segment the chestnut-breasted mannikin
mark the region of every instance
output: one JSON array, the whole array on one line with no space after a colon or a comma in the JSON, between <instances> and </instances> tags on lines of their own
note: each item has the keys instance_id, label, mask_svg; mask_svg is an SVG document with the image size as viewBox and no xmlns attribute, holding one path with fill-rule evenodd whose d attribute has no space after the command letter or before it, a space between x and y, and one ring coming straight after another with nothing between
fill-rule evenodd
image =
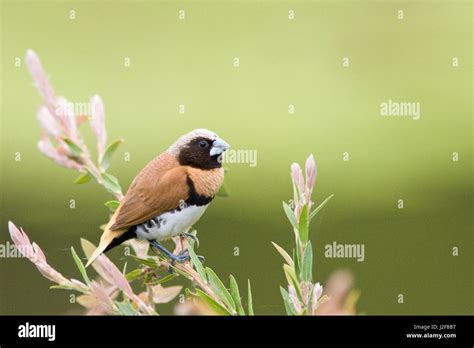
<instances>
[{"instance_id":1,"label":"chestnut-breasted mannikin","mask_svg":"<svg viewBox=\"0 0 474 348\"><path fill-rule=\"evenodd\" d=\"M189 258L188 254L173 255L158 242L180 235L185 235L193 224L198 221L219 190L224 180L224 171L222 167L222 155L230 146L213 132L205 129L196 129L181 137L164 152L148 163L140 173L134 179L128 191L105 228L100 240L99 245L89 259L87 265L91 264L99 255L132 238L148 241L170 258L177 261L183 261Z\"/></svg>"}]
</instances>

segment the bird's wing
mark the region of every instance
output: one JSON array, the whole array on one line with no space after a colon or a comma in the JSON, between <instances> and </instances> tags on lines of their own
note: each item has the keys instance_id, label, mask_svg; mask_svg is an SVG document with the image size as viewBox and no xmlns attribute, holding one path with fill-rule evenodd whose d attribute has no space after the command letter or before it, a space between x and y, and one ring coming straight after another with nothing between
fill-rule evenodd
<instances>
[{"instance_id":1,"label":"bird's wing","mask_svg":"<svg viewBox=\"0 0 474 348\"><path fill-rule=\"evenodd\" d=\"M104 230L99 245L90 257L87 263L86 267L90 265L107 247L114 239L118 238L132 226L139 224L179 206L181 200L185 201L188 199L189 189L187 182L188 175L187 171L188 167L180 166L177 160L172 156L166 153L151 161L137 176L132 183L127 193Z\"/></svg>"},{"instance_id":2,"label":"bird's wing","mask_svg":"<svg viewBox=\"0 0 474 348\"><path fill-rule=\"evenodd\" d=\"M167 211L177 208L181 201L185 201L188 199L189 189L187 182L188 173L187 172L188 167L182 166L166 157L160 158L161 156L145 168L134 181L118 209L119 211L115 218L114 222L110 227L111 231L122 230L149 220Z\"/></svg>"}]
</instances>

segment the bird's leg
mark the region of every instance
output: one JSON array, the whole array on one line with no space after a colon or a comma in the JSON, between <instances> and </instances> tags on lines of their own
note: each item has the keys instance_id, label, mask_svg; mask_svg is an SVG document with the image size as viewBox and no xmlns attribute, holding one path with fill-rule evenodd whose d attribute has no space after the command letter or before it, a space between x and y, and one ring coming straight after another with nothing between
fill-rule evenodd
<instances>
[{"instance_id":1,"label":"bird's leg","mask_svg":"<svg viewBox=\"0 0 474 348\"><path fill-rule=\"evenodd\" d=\"M182 238L188 237L191 238L196 246L199 246L199 241L196 235L193 234L188 232L184 232L179 236ZM189 256L189 253L187 249L185 249L178 254L180 255L185 255ZM205 258L203 257L205 256L197 255L198 259L202 262L204 262Z\"/></svg>"},{"instance_id":2,"label":"bird's leg","mask_svg":"<svg viewBox=\"0 0 474 348\"><path fill-rule=\"evenodd\" d=\"M190 259L189 254L185 255L181 253L179 255L175 255L169 251L158 242L156 240L153 240L149 241L152 247L154 247L158 249L169 258L173 261L182 262L184 262Z\"/></svg>"}]
</instances>

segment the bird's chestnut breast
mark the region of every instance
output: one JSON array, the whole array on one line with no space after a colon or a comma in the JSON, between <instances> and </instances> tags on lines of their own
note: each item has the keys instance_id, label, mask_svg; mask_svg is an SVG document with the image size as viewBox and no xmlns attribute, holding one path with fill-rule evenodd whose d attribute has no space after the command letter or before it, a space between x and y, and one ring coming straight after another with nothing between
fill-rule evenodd
<instances>
[{"instance_id":1,"label":"bird's chestnut breast","mask_svg":"<svg viewBox=\"0 0 474 348\"><path fill-rule=\"evenodd\" d=\"M224 180L224 168L217 168L210 170L204 170L197 168L189 167L188 172L188 177L192 182L196 193L201 196L212 198L216 195L220 188Z\"/></svg>"}]
</instances>

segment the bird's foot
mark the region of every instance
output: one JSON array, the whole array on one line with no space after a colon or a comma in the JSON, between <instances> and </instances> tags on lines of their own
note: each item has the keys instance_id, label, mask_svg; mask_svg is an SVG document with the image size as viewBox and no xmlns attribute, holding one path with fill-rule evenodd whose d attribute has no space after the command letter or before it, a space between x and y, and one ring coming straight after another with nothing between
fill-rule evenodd
<instances>
[{"instance_id":1,"label":"bird's foot","mask_svg":"<svg viewBox=\"0 0 474 348\"><path fill-rule=\"evenodd\" d=\"M187 237L192 239L197 247L199 247L199 240L196 235L193 234L188 232L185 232L181 234L181 237Z\"/></svg>"},{"instance_id":2,"label":"bird's foot","mask_svg":"<svg viewBox=\"0 0 474 348\"><path fill-rule=\"evenodd\" d=\"M189 260L190 258L188 249L181 251L177 256L179 257L186 258L186 260ZM198 255L196 255L201 262L202 264L205 260L204 256Z\"/></svg>"},{"instance_id":3,"label":"bird's foot","mask_svg":"<svg viewBox=\"0 0 474 348\"><path fill-rule=\"evenodd\" d=\"M171 259L171 264L168 268L168 273L172 274L174 272L172 265L173 266L175 262L177 262L182 263L190 260L189 250L185 250L181 251L178 255L175 255L168 250L164 247L158 242L154 240L150 242L153 251L155 251L153 248L160 250L161 253L165 255L170 259ZM203 263L205 259L204 258L203 256L197 255L198 259Z\"/></svg>"},{"instance_id":4,"label":"bird's foot","mask_svg":"<svg viewBox=\"0 0 474 348\"><path fill-rule=\"evenodd\" d=\"M152 249L155 248L159 250L160 250L160 252L166 256L174 262L179 262L181 263L186 261L190 259L189 253L185 254L182 252L177 255L175 255L164 247L158 242L155 240L151 240L150 243L152 247Z\"/></svg>"}]
</instances>

